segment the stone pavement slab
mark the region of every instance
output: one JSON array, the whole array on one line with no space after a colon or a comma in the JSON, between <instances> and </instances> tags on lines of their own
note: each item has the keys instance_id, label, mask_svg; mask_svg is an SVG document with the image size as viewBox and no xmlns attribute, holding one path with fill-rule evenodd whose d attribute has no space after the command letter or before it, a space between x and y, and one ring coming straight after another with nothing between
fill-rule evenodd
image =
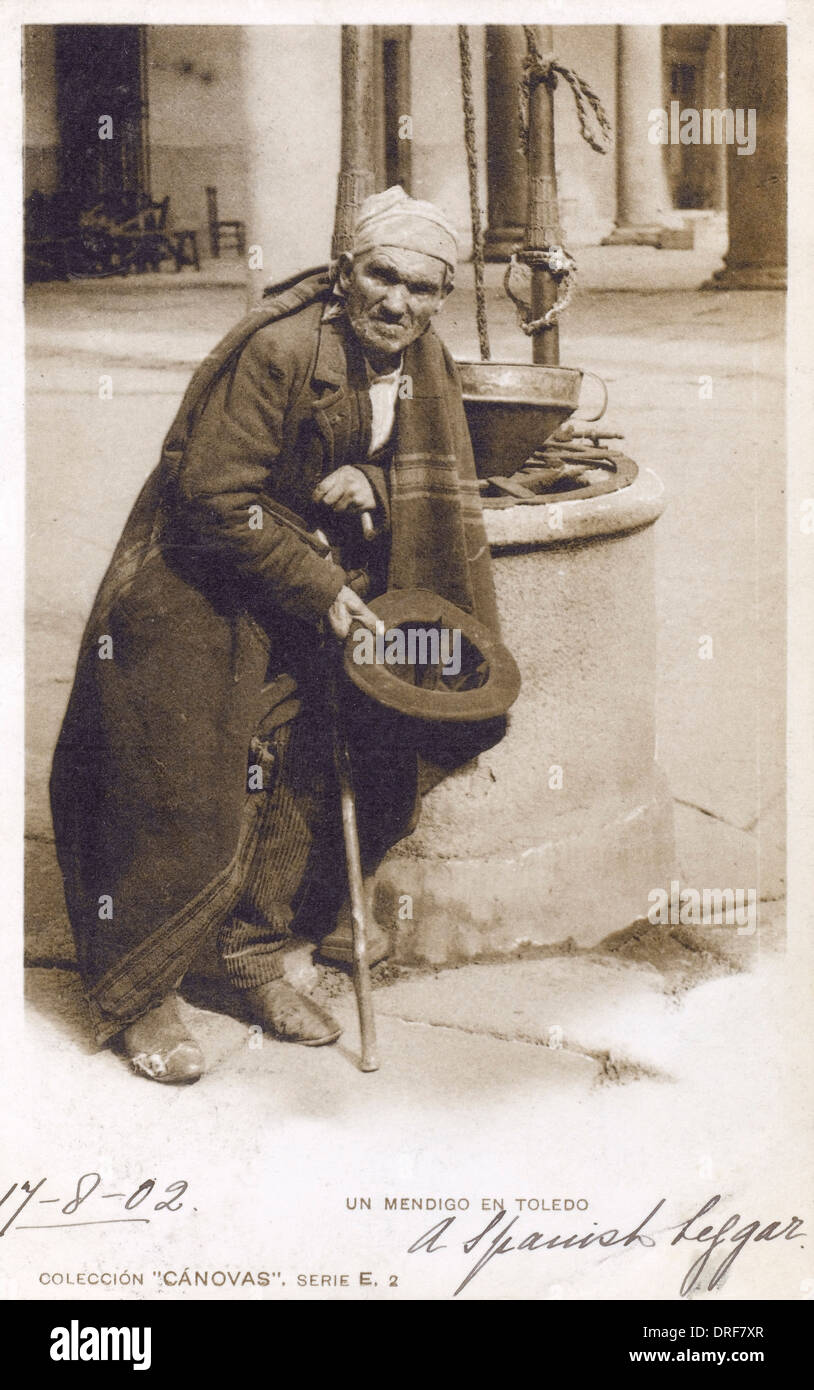
<instances>
[{"instance_id":1,"label":"stone pavement slab","mask_svg":"<svg viewBox=\"0 0 814 1390\"><path fill-rule=\"evenodd\" d=\"M597 1059L605 1078L615 1080L662 1074L662 1060L673 1030L677 1002L657 970L646 964L577 954L543 959L472 965L400 982L375 993L376 1013L508 1040L521 1041Z\"/></svg>"},{"instance_id":2,"label":"stone pavement slab","mask_svg":"<svg viewBox=\"0 0 814 1390\"><path fill-rule=\"evenodd\" d=\"M401 978L375 988L374 1007L381 1037L383 1071L399 1070L403 1059L391 1052L395 1038L401 1050L410 1036L422 1052L425 1042L447 1060L439 1065L460 1070L459 1057L469 1038L477 1053L496 1044L520 1044L524 1074L538 1066L523 1048L551 1055L537 1062L552 1074L610 1082L669 1077L680 1052L677 1041L685 1033L678 1015L685 1009L686 991L677 989L675 976L628 956L578 954L480 964L433 972L400 972ZM303 1051L261 1037L229 987L196 980L185 990L184 1015L205 1051L209 1071L255 1074L267 1064L276 1072L289 1066L286 1058ZM45 1016L45 1031L55 1045L92 1050L78 977L71 971L32 969L27 974L30 1003ZM298 986L307 990L319 976L329 984L327 1003L346 1031L334 1051L355 1071L358 1057L358 1020L348 975L338 971L314 971L304 950L288 972ZM707 973L729 972L729 967L711 957L704 963ZM265 1062L254 1054L263 1051Z\"/></svg>"},{"instance_id":3,"label":"stone pavement slab","mask_svg":"<svg viewBox=\"0 0 814 1390\"><path fill-rule=\"evenodd\" d=\"M162 1087L130 1074L125 1063L107 1048L97 1052L89 1031L77 975L64 970L31 970L27 972L27 1028L54 1083L59 1078L65 1107L74 1089L86 1093L103 1087L105 1113L131 1117L140 1113L146 1121L166 1107L168 1095L183 1097L183 1110L205 1125L208 1111L216 1102L221 1122L231 1116L236 1126L250 1128L256 1110L288 1118L311 1115L346 1122L371 1120L381 1111L442 1110L455 1096L457 1104L476 1106L494 1092L496 1098L524 1087L581 1091L593 1086L600 1069L593 1059L520 1042L510 1045L488 1035L474 1036L455 1028L441 1030L380 1014L379 1039L381 1071L367 1076L358 1070L358 1030L354 1005L349 995L330 1004L347 1030L337 1045L322 1049L305 1048L257 1036L246 1023L224 1014L183 1004L183 1012L207 1059L207 1074L189 1088Z\"/></svg>"}]
</instances>

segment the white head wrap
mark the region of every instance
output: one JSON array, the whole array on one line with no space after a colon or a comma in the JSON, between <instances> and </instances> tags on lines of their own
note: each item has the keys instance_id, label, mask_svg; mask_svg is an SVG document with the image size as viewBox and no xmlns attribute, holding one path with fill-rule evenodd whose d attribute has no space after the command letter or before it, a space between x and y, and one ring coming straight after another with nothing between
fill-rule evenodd
<instances>
[{"instance_id":1,"label":"white head wrap","mask_svg":"<svg viewBox=\"0 0 814 1390\"><path fill-rule=\"evenodd\" d=\"M414 199L405 193L401 186L397 185L369 197L361 204L354 230L352 248L354 255L360 254L379 246L390 246L414 251L440 259L454 271L457 259L457 238L454 228L443 212L430 202Z\"/></svg>"}]
</instances>

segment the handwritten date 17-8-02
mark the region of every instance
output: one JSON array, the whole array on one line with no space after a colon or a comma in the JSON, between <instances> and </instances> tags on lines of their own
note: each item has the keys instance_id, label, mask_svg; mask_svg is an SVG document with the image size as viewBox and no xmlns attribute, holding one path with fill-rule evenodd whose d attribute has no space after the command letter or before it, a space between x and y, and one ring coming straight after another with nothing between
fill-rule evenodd
<instances>
[{"instance_id":1,"label":"handwritten date 17-8-02","mask_svg":"<svg viewBox=\"0 0 814 1390\"><path fill-rule=\"evenodd\" d=\"M73 1182L68 1197L45 1195L49 1179L44 1177L35 1182L28 1180L12 1183L0 1197L0 1236L4 1236L13 1228L18 1230L67 1228L77 1226L130 1222L149 1223L154 1213L181 1211L188 1183L182 1179L163 1184L158 1178L147 1177L136 1185L124 1184L124 1190L108 1191L100 1172L88 1171ZM39 1209L46 1205L56 1207L55 1212L45 1213ZM102 1208L101 1202L116 1202L116 1207ZM25 1222L18 1220L24 1214Z\"/></svg>"}]
</instances>

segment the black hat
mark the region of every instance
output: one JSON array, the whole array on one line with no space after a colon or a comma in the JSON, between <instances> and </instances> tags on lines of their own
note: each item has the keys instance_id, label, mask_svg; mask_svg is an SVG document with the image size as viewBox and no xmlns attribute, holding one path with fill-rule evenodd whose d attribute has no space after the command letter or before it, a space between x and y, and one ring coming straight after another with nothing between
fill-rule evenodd
<instances>
[{"instance_id":1,"label":"black hat","mask_svg":"<svg viewBox=\"0 0 814 1390\"><path fill-rule=\"evenodd\" d=\"M415 588L390 590L367 605L385 626L383 640L356 622L345 640L343 662L345 672L354 685L379 704L406 715L432 722L465 722L487 720L505 713L518 697L521 681L520 672L510 652L484 624L432 590Z\"/></svg>"}]
</instances>

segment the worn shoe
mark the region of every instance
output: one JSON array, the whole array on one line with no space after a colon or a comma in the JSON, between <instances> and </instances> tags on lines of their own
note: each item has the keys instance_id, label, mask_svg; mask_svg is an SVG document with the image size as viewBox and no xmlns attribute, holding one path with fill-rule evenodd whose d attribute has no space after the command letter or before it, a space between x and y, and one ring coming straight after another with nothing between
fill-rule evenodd
<instances>
[{"instance_id":1,"label":"worn shoe","mask_svg":"<svg viewBox=\"0 0 814 1390\"><path fill-rule=\"evenodd\" d=\"M161 1003L126 1028L120 1036L120 1046L135 1073L165 1084L189 1084L198 1080L204 1071L204 1059L200 1047L189 1034L180 1016L177 996L169 993Z\"/></svg>"},{"instance_id":2,"label":"worn shoe","mask_svg":"<svg viewBox=\"0 0 814 1390\"><path fill-rule=\"evenodd\" d=\"M336 925L332 931L321 940L319 947L320 956L324 959L350 965L353 961L353 933L350 900L346 897L337 914ZM369 882L365 887L367 902L367 952L368 964L371 968L390 955L392 948L389 935L375 920L372 908L372 899Z\"/></svg>"},{"instance_id":3,"label":"worn shoe","mask_svg":"<svg viewBox=\"0 0 814 1390\"><path fill-rule=\"evenodd\" d=\"M318 1004L302 995L285 979L276 979L262 985L250 988L245 993L252 1013L265 1030L280 1040L300 1043L307 1046L319 1046L334 1043L341 1034L341 1027L331 1015Z\"/></svg>"}]
</instances>

